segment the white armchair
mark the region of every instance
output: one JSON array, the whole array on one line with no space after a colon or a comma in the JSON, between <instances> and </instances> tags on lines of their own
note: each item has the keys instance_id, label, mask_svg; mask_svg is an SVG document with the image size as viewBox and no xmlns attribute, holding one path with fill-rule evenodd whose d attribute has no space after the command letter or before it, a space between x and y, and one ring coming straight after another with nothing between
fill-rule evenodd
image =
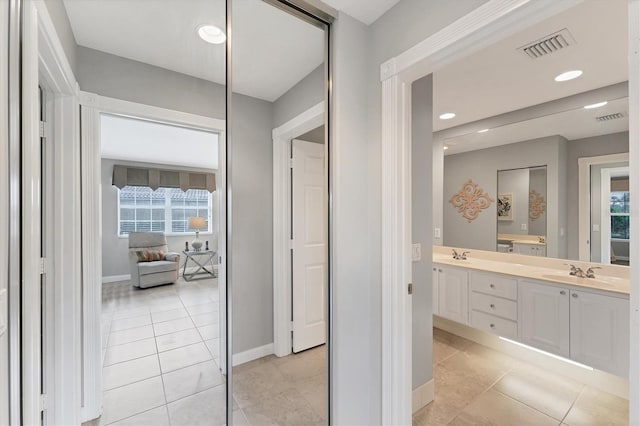
<instances>
[{"instance_id":1,"label":"white armchair","mask_svg":"<svg viewBox=\"0 0 640 426\"><path fill-rule=\"evenodd\" d=\"M168 252L168 247L165 234L157 232L131 232L129 235L129 259L132 285L141 288L145 288L177 282L179 273L180 258L179 254ZM161 251L164 255L164 260L144 261L140 261L138 254L146 251L153 252Z\"/></svg>"}]
</instances>

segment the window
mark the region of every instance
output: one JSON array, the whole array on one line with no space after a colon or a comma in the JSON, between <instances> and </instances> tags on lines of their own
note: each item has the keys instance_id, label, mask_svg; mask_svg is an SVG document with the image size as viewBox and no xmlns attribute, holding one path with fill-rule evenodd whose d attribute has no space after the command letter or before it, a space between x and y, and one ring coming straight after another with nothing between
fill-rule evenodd
<instances>
[{"instance_id":1,"label":"window","mask_svg":"<svg viewBox=\"0 0 640 426\"><path fill-rule=\"evenodd\" d=\"M188 228L188 221L190 217L198 216L206 218L207 229L201 232L211 232L212 202L212 195L207 190L195 189L190 189L185 192L178 188L160 188L155 191L148 187L126 186L119 191L118 203L119 217L119 236L126 236L130 232L139 231L143 232L150 231L159 231L168 234L182 234L191 233L195 231Z\"/></svg>"},{"instance_id":2,"label":"window","mask_svg":"<svg viewBox=\"0 0 640 426\"><path fill-rule=\"evenodd\" d=\"M630 200L628 191L618 191L610 193L610 203L611 225L611 239L618 239L629 240L629 235L630 222L629 213L629 206Z\"/></svg>"}]
</instances>

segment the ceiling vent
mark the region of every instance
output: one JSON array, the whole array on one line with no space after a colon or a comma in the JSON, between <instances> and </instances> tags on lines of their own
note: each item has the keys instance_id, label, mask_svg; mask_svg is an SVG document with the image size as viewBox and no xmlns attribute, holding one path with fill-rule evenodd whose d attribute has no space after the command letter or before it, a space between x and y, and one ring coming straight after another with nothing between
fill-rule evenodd
<instances>
[{"instance_id":1,"label":"ceiling vent","mask_svg":"<svg viewBox=\"0 0 640 426\"><path fill-rule=\"evenodd\" d=\"M518 48L521 51L528 57L532 59L537 59L548 55L568 47L576 43L569 30L565 28L559 31L544 37L543 38Z\"/></svg>"},{"instance_id":2,"label":"ceiling vent","mask_svg":"<svg viewBox=\"0 0 640 426\"><path fill-rule=\"evenodd\" d=\"M611 114L595 117L596 121L601 122L613 120L622 118L624 117L622 113L614 113L612 114Z\"/></svg>"}]
</instances>

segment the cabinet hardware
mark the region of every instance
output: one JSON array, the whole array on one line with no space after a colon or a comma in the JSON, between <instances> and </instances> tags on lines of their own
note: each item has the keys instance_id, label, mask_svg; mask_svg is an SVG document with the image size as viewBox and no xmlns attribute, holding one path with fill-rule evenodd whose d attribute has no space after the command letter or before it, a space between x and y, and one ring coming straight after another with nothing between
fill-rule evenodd
<instances>
[{"instance_id":1,"label":"cabinet hardware","mask_svg":"<svg viewBox=\"0 0 640 426\"><path fill-rule=\"evenodd\" d=\"M574 293L573 292L572 297L577 298L578 298L578 294Z\"/></svg>"},{"instance_id":2,"label":"cabinet hardware","mask_svg":"<svg viewBox=\"0 0 640 426\"><path fill-rule=\"evenodd\" d=\"M442 269L438 269L438 272L443 272Z\"/></svg>"},{"instance_id":3,"label":"cabinet hardware","mask_svg":"<svg viewBox=\"0 0 640 426\"><path fill-rule=\"evenodd\" d=\"M413 294L413 285L414 284L410 283L408 285L408 294L411 295Z\"/></svg>"},{"instance_id":4,"label":"cabinet hardware","mask_svg":"<svg viewBox=\"0 0 640 426\"><path fill-rule=\"evenodd\" d=\"M561 291L560 292L561 295L565 295L567 293L563 290Z\"/></svg>"},{"instance_id":5,"label":"cabinet hardware","mask_svg":"<svg viewBox=\"0 0 640 426\"><path fill-rule=\"evenodd\" d=\"M490 304L490 308L495 309L495 305L494 304Z\"/></svg>"},{"instance_id":6,"label":"cabinet hardware","mask_svg":"<svg viewBox=\"0 0 640 426\"><path fill-rule=\"evenodd\" d=\"M490 324L490 328L493 328L491 329L495 328L495 324Z\"/></svg>"},{"instance_id":7,"label":"cabinet hardware","mask_svg":"<svg viewBox=\"0 0 640 426\"><path fill-rule=\"evenodd\" d=\"M490 284L490 288L494 289L495 287L495 285L494 284Z\"/></svg>"}]
</instances>

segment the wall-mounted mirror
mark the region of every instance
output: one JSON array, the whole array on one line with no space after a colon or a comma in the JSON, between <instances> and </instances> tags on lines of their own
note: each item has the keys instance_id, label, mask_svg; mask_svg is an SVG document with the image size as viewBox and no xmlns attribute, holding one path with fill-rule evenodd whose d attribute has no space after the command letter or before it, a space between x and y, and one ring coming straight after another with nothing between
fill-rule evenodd
<instances>
[{"instance_id":1,"label":"wall-mounted mirror","mask_svg":"<svg viewBox=\"0 0 640 426\"><path fill-rule=\"evenodd\" d=\"M536 106L533 118L490 127L491 121L503 117L494 117L473 125L481 130L459 129L457 135L454 128L434 133L444 145L444 213L443 229L445 245L624 265L628 263L629 228L628 223L628 105L625 82ZM479 210L476 218L469 220L457 213L449 201L469 179L491 198L490 207ZM606 103L593 108L596 99ZM504 114L515 117L522 111Z\"/></svg>"},{"instance_id":2,"label":"wall-mounted mirror","mask_svg":"<svg viewBox=\"0 0 640 426\"><path fill-rule=\"evenodd\" d=\"M546 195L547 185L546 166L507 170L498 170L497 175L498 180L496 201L497 217L497 251L502 252L511 252L539 256L546 256L546 203Z\"/></svg>"}]
</instances>

